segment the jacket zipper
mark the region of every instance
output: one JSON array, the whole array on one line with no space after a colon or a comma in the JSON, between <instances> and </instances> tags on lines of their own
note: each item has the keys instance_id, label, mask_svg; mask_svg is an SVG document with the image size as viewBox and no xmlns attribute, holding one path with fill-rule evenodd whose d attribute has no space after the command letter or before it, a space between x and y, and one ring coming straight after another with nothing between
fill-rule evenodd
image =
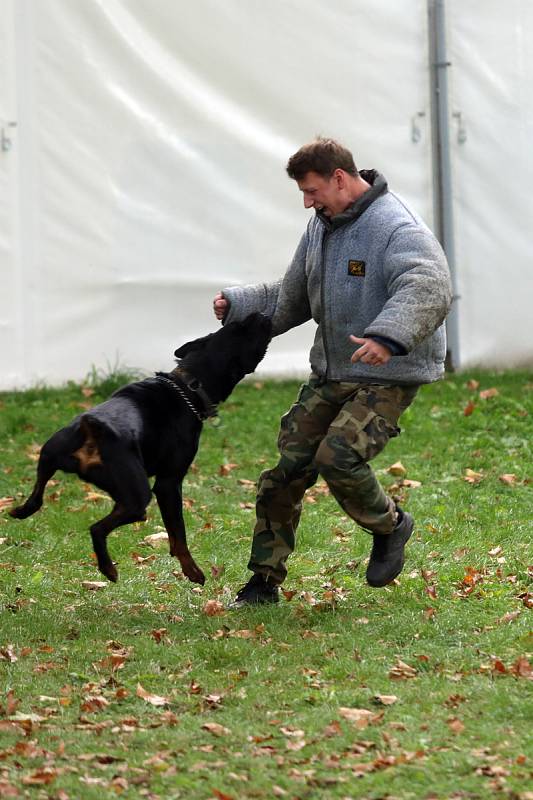
<instances>
[{"instance_id":1,"label":"jacket zipper","mask_svg":"<svg viewBox=\"0 0 533 800\"><path fill-rule=\"evenodd\" d=\"M322 336L326 361L326 367L325 380L329 380L329 355L327 331L325 308L326 308L325 301L326 262L326 246L329 235L329 231L326 230L323 237L321 251L322 260L321 279L321 318L323 321L323 325Z\"/></svg>"}]
</instances>

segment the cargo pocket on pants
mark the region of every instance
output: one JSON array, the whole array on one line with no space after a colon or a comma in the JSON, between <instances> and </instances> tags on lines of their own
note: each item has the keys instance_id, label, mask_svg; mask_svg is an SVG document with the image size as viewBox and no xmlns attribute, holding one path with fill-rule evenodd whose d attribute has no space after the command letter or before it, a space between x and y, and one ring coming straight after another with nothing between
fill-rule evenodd
<instances>
[{"instance_id":1,"label":"cargo pocket on pants","mask_svg":"<svg viewBox=\"0 0 533 800\"><path fill-rule=\"evenodd\" d=\"M368 462L382 451L390 439L399 435L400 428L392 424L382 416L373 411L368 411L362 420L356 419L346 411L341 413L330 428L330 432L341 436L349 447L357 453L361 460Z\"/></svg>"}]
</instances>

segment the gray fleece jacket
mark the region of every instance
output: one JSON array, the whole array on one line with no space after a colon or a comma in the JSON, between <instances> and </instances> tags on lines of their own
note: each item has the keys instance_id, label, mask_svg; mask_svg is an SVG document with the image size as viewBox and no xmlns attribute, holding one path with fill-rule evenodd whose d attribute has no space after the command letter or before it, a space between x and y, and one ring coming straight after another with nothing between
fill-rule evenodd
<instances>
[{"instance_id":1,"label":"gray fleece jacket","mask_svg":"<svg viewBox=\"0 0 533 800\"><path fill-rule=\"evenodd\" d=\"M443 321L451 304L452 294L450 275L445 256L436 238L420 218L410 210L400 198L389 190L384 177L373 170L360 172L372 188L344 212L330 219L318 213L310 221L284 277L278 281L224 289L223 294L231 303L224 322L242 319L253 311L262 312L272 319L274 335L278 335L313 318L318 326L310 355L311 369L321 377L336 381L388 384L420 384L435 381L443 375L446 345ZM389 340L395 354L386 365L372 366L358 362L352 365L350 358L356 347L349 339L350 335Z\"/></svg>"}]
</instances>

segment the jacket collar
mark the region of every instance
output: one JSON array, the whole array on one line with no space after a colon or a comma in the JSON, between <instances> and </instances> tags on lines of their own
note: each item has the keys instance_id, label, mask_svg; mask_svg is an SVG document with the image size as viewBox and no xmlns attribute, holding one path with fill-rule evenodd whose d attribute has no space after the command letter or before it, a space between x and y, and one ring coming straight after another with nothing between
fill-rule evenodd
<instances>
[{"instance_id":1,"label":"jacket collar","mask_svg":"<svg viewBox=\"0 0 533 800\"><path fill-rule=\"evenodd\" d=\"M353 222L358 219L377 198L388 191L388 185L386 180L382 174L373 169L371 170L360 170L360 176L372 186L367 191L344 211L330 218L320 212L316 212L317 217L322 221L328 231L332 231L348 223Z\"/></svg>"}]
</instances>

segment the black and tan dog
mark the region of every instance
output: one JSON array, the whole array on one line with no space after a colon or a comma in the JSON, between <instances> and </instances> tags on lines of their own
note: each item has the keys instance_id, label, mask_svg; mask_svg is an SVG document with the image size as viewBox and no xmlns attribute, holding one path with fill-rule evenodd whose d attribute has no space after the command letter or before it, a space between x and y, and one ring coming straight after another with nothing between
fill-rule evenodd
<instances>
[{"instance_id":1,"label":"black and tan dog","mask_svg":"<svg viewBox=\"0 0 533 800\"><path fill-rule=\"evenodd\" d=\"M188 343L176 350L177 366L171 373L157 373L155 377L130 384L115 392L109 400L80 415L50 438L41 450L33 492L24 504L11 510L10 515L21 520L35 513L42 505L45 486L57 469L72 473L106 491L116 503L111 512L91 526L90 531L99 569L110 581L117 581L118 573L107 551L106 538L110 532L120 526L147 518L145 512L152 494L147 477L156 475L153 488L169 538L170 553L179 559L183 572L191 581L202 584L206 579L189 552L182 511L182 481L197 451L203 420L215 414L217 405L228 397L238 382L247 374L253 372L265 354L271 335L271 321L260 314L251 314L242 322L229 323L216 332Z\"/></svg>"}]
</instances>

